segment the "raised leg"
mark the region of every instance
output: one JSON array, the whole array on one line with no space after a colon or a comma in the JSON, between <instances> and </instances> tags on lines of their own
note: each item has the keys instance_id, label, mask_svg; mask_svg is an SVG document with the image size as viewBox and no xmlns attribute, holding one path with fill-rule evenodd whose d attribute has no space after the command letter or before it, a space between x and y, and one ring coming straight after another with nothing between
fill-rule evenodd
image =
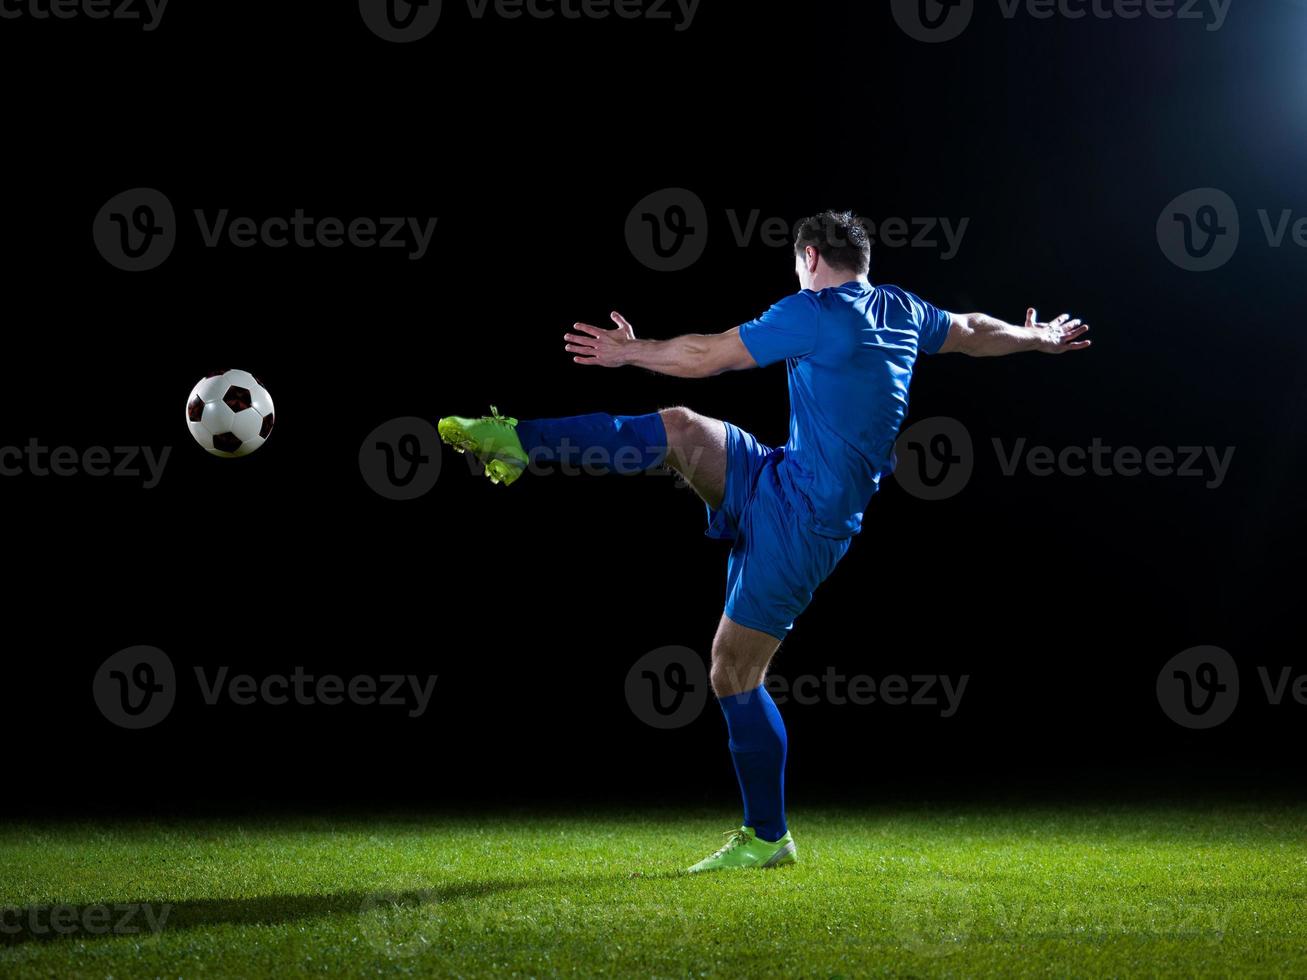
<instances>
[{"instance_id":1,"label":"raised leg","mask_svg":"<svg viewBox=\"0 0 1307 980\"><path fill-rule=\"evenodd\" d=\"M696 413L685 407L672 407L660 412L666 431L668 446L667 464L684 478L694 491L713 509L720 507L724 497L726 472L726 429L723 421Z\"/></svg>"}]
</instances>

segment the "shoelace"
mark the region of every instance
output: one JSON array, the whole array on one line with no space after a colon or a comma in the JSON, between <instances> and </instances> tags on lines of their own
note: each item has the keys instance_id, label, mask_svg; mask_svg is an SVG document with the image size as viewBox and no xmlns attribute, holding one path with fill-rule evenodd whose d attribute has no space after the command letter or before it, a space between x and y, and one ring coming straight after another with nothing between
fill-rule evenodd
<instances>
[{"instance_id":1,"label":"shoelace","mask_svg":"<svg viewBox=\"0 0 1307 980\"><path fill-rule=\"evenodd\" d=\"M511 417L501 416L498 411L497 406L490 405L491 413L490 420L494 422L514 426L519 425L519 420Z\"/></svg>"},{"instance_id":2,"label":"shoelace","mask_svg":"<svg viewBox=\"0 0 1307 980\"><path fill-rule=\"evenodd\" d=\"M750 840L749 836L739 829L735 829L724 833L728 840L713 856L714 858L719 857L729 852L735 848L747 844Z\"/></svg>"}]
</instances>

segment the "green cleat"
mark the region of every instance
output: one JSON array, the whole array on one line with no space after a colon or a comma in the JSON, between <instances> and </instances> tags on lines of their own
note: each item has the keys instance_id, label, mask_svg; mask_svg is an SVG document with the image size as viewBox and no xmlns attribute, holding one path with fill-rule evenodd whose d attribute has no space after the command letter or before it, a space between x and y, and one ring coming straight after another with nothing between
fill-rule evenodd
<instances>
[{"instance_id":1,"label":"green cleat","mask_svg":"<svg viewBox=\"0 0 1307 980\"><path fill-rule=\"evenodd\" d=\"M790 832L778 841L771 843L759 839L751 827L743 827L728 833L728 842L713 854L687 869L688 874L723 869L772 868L797 863L797 850Z\"/></svg>"},{"instance_id":2,"label":"green cleat","mask_svg":"<svg viewBox=\"0 0 1307 980\"><path fill-rule=\"evenodd\" d=\"M479 418L446 417L439 420L437 428L441 439L461 453L471 451L479 462L485 465L485 474L493 483L508 485L517 480L528 464L529 458L516 433L517 419L500 416L495 406L491 406L492 416Z\"/></svg>"}]
</instances>

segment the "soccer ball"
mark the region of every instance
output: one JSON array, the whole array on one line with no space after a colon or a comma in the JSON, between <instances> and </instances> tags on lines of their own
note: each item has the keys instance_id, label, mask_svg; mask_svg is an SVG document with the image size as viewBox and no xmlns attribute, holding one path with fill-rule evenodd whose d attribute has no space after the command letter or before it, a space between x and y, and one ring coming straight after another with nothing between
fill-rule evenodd
<instances>
[{"instance_id":1,"label":"soccer ball","mask_svg":"<svg viewBox=\"0 0 1307 980\"><path fill-rule=\"evenodd\" d=\"M251 453L266 441L274 425L274 406L269 393L254 375L240 370L210 372L193 389L187 401L187 425L192 435L201 446L212 454L225 457L242 456Z\"/></svg>"}]
</instances>

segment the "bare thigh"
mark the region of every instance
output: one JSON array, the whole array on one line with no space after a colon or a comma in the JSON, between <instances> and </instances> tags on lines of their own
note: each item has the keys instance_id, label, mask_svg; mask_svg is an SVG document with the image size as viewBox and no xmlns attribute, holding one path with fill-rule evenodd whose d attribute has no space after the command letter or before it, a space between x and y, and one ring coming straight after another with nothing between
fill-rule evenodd
<instances>
[{"instance_id":1,"label":"bare thigh","mask_svg":"<svg viewBox=\"0 0 1307 980\"><path fill-rule=\"evenodd\" d=\"M719 698L756 689L764 680L767 668L781 642L776 637L738 624L723 614L713 642L710 680L715 695Z\"/></svg>"},{"instance_id":2,"label":"bare thigh","mask_svg":"<svg viewBox=\"0 0 1307 980\"><path fill-rule=\"evenodd\" d=\"M701 415L683 407L663 409L661 414L667 434L669 450L667 464L682 476L699 496L713 509L719 508L724 500L726 469L726 424L720 420Z\"/></svg>"}]
</instances>

